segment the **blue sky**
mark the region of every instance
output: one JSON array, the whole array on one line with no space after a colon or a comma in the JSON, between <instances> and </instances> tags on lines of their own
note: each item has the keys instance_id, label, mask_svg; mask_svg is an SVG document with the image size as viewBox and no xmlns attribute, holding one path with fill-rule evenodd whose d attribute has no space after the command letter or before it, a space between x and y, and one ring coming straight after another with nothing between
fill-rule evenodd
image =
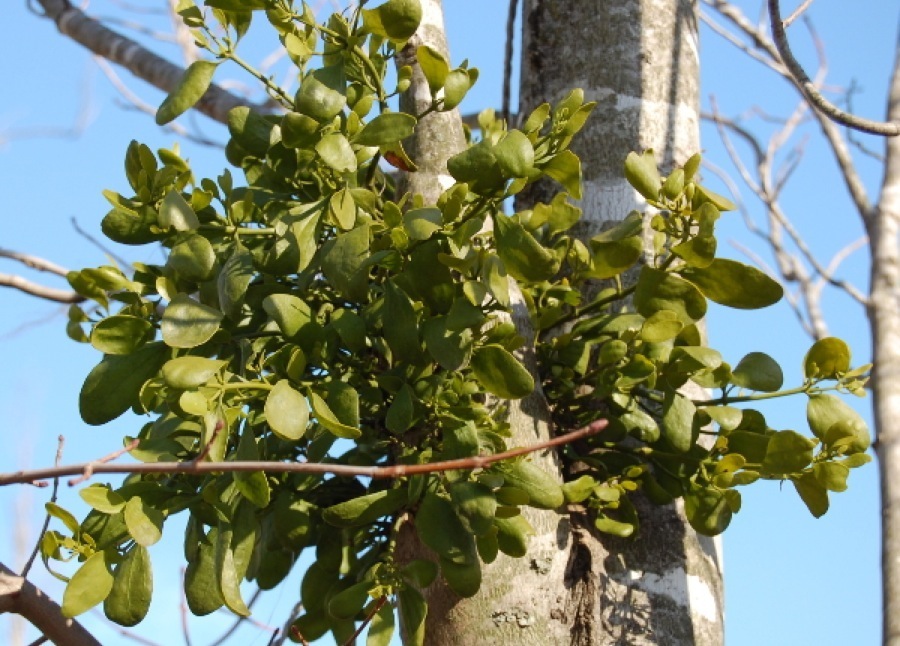
<instances>
[{"instance_id":1,"label":"blue sky","mask_svg":"<svg viewBox=\"0 0 900 646\"><path fill-rule=\"evenodd\" d=\"M104 254L73 230L71 217L90 234L99 236L99 223L107 209L102 189L125 190L122 158L129 140L135 137L153 147L168 147L179 138L154 126L147 115L121 107L119 96L86 53L57 34L52 24L30 13L23 1L10 4L0 27L0 77L5 85L0 110L0 178L4 207L0 213L0 246L39 255L71 268L104 264ZM729 646L813 643L823 645L874 644L880 637L879 516L876 468L872 465L852 473L849 492L832 496L832 508L823 519L812 519L791 488L770 483L744 490L744 506L725 535L726 629ZM0 471L52 464L58 434L66 436L64 462L92 459L120 446L120 438L140 426L136 418L125 418L100 428L86 427L77 416L77 395L84 377L99 358L92 348L70 342L64 334L65 308L8 290L0 291L0 347L6 368L0 372L0 407L5 413ZM829 53L829 83L846 86L855 79L863 91L853 105L866 116L881 117L896 37L898 7L891 0L873 0L861 8L820 0L810 12ZM862 233L855 212L846 197L828 153L814 129L808 126L807 164L798 171L782 202L815 251L826 258ZM483 73L463 108L468 112L499 105L506 1L450 0L446 3L449 38L454 62L467 58ZM785 83L705 29L700 40L704 97L715 94L723 114L737 114L758 103L774 115L793 109L797 99ZM809 343L785 305L767 311L737 314L716 308L710 316L710 342L734 362L750 350L763 350L782 361L789 383L799 381L802 357ZM157 592L149 618L135 630L159 643L181 643L178 590L180 542L176 526L167 524L167 539L152 550ZM23 487L0 489L0 561L19 566L39 527L46 491ZM862 310L841 294L827 293L824 304L832 332L850 342L856 364L869 361L868 335ZM297 574L262 605L256 619L276 626L297 598ZM199 176L217 174L225 164L218 150L182 143ZM769 415L779 428L806 429L803 400L780 402ZM209 640L232 621L226 614L191 620L192 635ZM759 249L735 214L722 220L720 237ZM703 129L705 157L727 169L728 162L714 129ZM867 265L866 255L857 253L840 273L865 289ZM86 618L104 644L128 643L102 620L90 614ZM877 163L863 157L861 167L867 187L875 194L881 178ZM116 250L133 261L161 261L160 251L148 248ZM157 106L162 95L123 73L128 85L149 103ZM59 600L62 588L37 565L33 571L36 582ZM72 138L41 136L71 125L84 116L87 126ZM221 128L201 116L192 120L209 136L224 141ZM806 40L798 29L798 53L807 65L815 64ZM115 4L98 0L90 6L98 16L118 13ZM75 492L64 488L61 504L81 510ZM240 643L266 643L267 637L249 628ZM739 2L753 19L758 16L758 2ZM1 616L0 642L10 634L9 618ZM722 242L725 253L741 260L740 251ZM754 215L760 215L747 190L743 194ZM161 46L169 58L179 57L174 46ZM21 270L4 260L0 272ZM247 81L235 69L222 76ZM29 273L30 278L54 284L49 277ZM868 417L868 401L855 402Z\"/></svg>"}]
</instances>

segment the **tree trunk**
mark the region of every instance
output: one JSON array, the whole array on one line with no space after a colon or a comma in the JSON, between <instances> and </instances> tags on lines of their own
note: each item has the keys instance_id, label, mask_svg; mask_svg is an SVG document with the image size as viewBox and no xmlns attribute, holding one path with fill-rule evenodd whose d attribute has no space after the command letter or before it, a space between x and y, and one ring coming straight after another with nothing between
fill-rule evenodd
<instances>
[{"instance_id":1,"label":"tree trunk","mask_svg":"<svg viewBox=\"0 0 900 646\"><path fill-rule=\"evenodd\" d=\"M886 143L885 172L878 207L866 220L872 258L869 316L873 347L872 354L875 367L871 386L880 470L882 502L883 632L883 643L888 646L900 646L900 482L897 477L900 466L900 433L896 424L900 416L900 280L900 249L897 244L900 233L900 137L890 137ZM900 45L898 45L888 104L888 119L900 123Z\"/></svg>"},{"instance_id":2,"label":"tree trunk","mask_svg":"<svg viewBox=\"0 0 900 646\"><path fill-rule=\"evenodd\" d=\"M427 642L444 646L512 644L524 646L618 644L722 644L722 595L719 558L714 541L696 536L676 507L655 508L638 502L642 517L641 537L631 542L598 535L585 517L575 511L570 515L527 509L525 514L535 529L526 558L515 559L503 556L484 568L483 586L475 598L460 600L438 582L426 591L428 601ZM669 0L588 3L571 0L530 0L524 9L521 115L543 101L557 101L573 88L584 87L586 98L600 103L575 147L585 167L585 220L580 233L586 236L641 205L635 192L623 181L622 165L628 151L653 147L665 165L681 162L699 149L697 16L694 2ZM539 392L512 410L513 444L532 443L548 434L546 403ZM552 454L538 457L546 470L559 470ZM416 541L409 535L407 547Z\"/></svg>"}]
</instances>

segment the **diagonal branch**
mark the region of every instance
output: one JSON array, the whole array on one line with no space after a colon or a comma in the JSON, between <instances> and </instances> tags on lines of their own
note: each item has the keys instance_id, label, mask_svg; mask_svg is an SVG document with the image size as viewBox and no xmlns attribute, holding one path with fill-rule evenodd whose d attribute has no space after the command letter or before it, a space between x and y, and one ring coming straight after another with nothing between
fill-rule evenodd
<instances>
[{"instance_id":1,"label":"diagonal branch","mask_svg":"<svg viewBox=\"0 0 900 646\"><path fill-rule=\"evenodd\" d=\"M856 130L873 134L888 136L900 136L900 122L880 122L867 119L849 113L839 108L824 97L818 90L815 84L806 73L791 51L780 13L780 0L768 0L771 27L774 43L786 68L811 105L815 107L834 121Z\"/></svg>"},{"instance_id":2,"label":"diagonal branch","mask_svg":"<svg viewBox=\"0 0 900 646\"><path fill-rule=\"evenodd\" d=\"M136 76L165 92L169 93L175 88L184 73L184 69L159 56L132 40L110 29L72 5L68 0L37 0L48 18L54 22L61 33L77 42L95 54L124 67ZM214 83L195 106L196 110L221 123L227 123L227 114L231 108L248 105L247 100L231 93Z\"/></svg>"}]
</instances>

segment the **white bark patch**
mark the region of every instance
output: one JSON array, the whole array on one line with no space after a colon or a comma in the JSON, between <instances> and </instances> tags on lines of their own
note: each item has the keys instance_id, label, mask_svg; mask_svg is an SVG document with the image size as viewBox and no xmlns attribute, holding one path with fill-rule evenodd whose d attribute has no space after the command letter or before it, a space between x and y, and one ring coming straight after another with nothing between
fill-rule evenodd
<instances>
[{"instance_id":1,"label":"white bark patch","mask_svg":"<svg viewBox=\"0 0 900 646\"><path fill-rule=\"evenodd\" d=\"M641 589L650 594L666 596L676 604L689 606L694 617L698 615L711 622L718 622L718 604L715 596L706 581L697 575L688 574L681 568L674 568L661 575L632 570L628 571L628 579Z\"/></svg>"}]
</instances>

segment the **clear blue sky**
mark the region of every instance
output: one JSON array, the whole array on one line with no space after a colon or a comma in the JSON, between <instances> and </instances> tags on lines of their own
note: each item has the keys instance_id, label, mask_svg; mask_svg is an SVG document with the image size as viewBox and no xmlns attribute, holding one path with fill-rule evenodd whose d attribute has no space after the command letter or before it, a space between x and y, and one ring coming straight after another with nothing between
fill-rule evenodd
<instances>
[{"instance_id":1,"label":"clear blue sky","mask_svg":"<svg viewBox=\"0 0 900 646\"><path fill-rule=\"evenodd\" d=\"M147 115L121 108L117 93L84 51L58 35L50 22L37 18L22 1L11 3L0 27L0 78L5 83L0 111L0 185L4 188L0 247L32 253L72 268L104 263L103 254L74 231L70 219L95 236L107 208L101 189L125 189L122 161L127 142L134 137L154 147L168 147L179 138L156 128ZM725 536L726 628L729 646L875 644L880 636L878 480L874 466L853 472L848 492L832 496L832 509L819 521L810 517L790 486L762 485L745 492L744 506ZM5 364L0 376L0 407L5 413L0 471L51 464L58 434L66 435L65 462L83 461L109 452L141 423L135 418L124 418L101 428L86 427L77 416L77 395L85 375L99 358L93 349L70 342L64 334L65 309L8 290L0 291L0 348ZM892 0L874 0L858 7L820 0L811 12L829 54L831 84L846 85L855 78L864 92L855 98L855 109L868 116L881 117L897 26L897 5ZM827 258L861 232L826 150L809 128L808 163L797 175L783 202L815 250ZM463 106L468 112L499 105L506 2L502 0L451 0L447 3L449 35L454 62L467 58L483 71L475 90ZM723 113L736 114L758 103L775 115L792 109L797 100L784 83L704 29L701 48L704 94L716 94ZM762 350L782 360L789 381L800 379L799 367L808 342L785 306L739 316L716 309L710 317L710 339L733 363L749 350ZM152 550L157 589L150 616L136 631L159 643L180 643L178 587L181 542L176 527L167 525L167 539ZM0 560L19 566L34 540L47 492L25 487L0 490ZM846 298L829 293L824 304L832 332L849 340L857 364L869 360L868 334L862 312ZM255 618L275 626L297 598L297 575L272 594ZM224 165L218 150L183 144L199 176L218 173ZM232 620L219 614L191 621L194 643L207 643ZM803 400L778 405L778 427L806 430ZM706 128L702 137L707 159L727 168L727 160L714 130ZM721 228L721 239L756 245L734 215ZM129 643L96 616L85 618L104 644ZM842 274L865 288L867 259L861 253L848 263ZM162 95L123 73L123 80L148 103L158 105ZM42 136L75 123L80 115L88 118L86 128L72 139ZM133 261L160 261L158 249L117 249ZM35 581L59 600L62 588L36 565ZM876 162L864 162L865 183L874 193L881 178ZM191 121L212 138L225 140L221 128L201 116ZM114 3L97 0L90 7L97 15L121 15ZM260 632L248 629L240 643L267 643ZM62 504L81 510L75 492L63 491ZM6 642L11 623L0 616L0 642ZM136 19L165 30L166 21L147 16ZM739 2L751 17L758 16L758 2ZM20 271L13 263L1 260L0 272ZM177 49L165 45L166 56L177 60ZM756 216L760 213L745 190L745 198ZM53 284L53 279L28 273L28 277ZM727 254L740 258L738 251L725 245ZM801 45L805 63L814 61ZM226 75L246 82L235 70ZM858 405L868 416L868 400Z\"/></svg>"}]
</instances>

